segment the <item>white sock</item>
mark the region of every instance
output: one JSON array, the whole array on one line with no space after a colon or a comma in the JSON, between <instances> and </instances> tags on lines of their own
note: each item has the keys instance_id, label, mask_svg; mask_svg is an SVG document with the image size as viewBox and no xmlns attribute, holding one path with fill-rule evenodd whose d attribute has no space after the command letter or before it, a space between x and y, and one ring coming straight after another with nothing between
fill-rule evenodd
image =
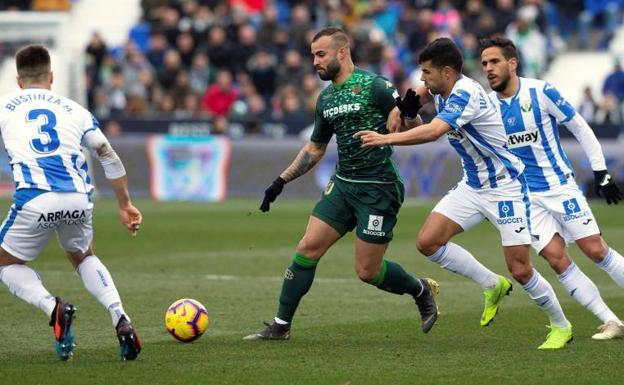
<instances>
[{"instance_id":1,"label":"white sock","mask_svg":"<svg viewBox=\"0 0 624 385\"><path fill-rule=\"evenodd\" d=\"M601 297L597 287L577 266L574 262L561 274L557 277L569 294L579 303L595 315L604 323L611 321L619 322L618 318L605 303Z\"/></svg>"},{"instance_id":2,"label":"white sock","mask_svg":"<svg viewBox=\"0 0 624 385\"><path fill-rule=\"evenodd\" d=\"M120 297L113 280L107 269L94 254L85 258L78 266L76 270L81 277L85 287L109 312L111 316L113 326L115 328L121 316L126 315L129 321L129 317L125 314Z\"/></svg>"},{"instance_id":3,"label":"white sock","mask_svg":"<svg viewBox=\"0 0 624 385\"><path fill-rule=\"evenodd\" d=\"M608 273L615 283L622 288L624 288L624 258L616 251L610 248L607 254L603 260L598 265L601 269Z\"/></svg>"},{"instance_id":4,"label":"white sock","mask_svg":"<svg viewBox=\"0 0 624 385\"><path fill-rule=\"evenodd\" d=\"M451 242L441 247L437 252L427 258L432 261L437 263L445 269L471 279L478 283L482 288L486 289L495 288L499 281L498 275L488 269L484 266L469 252L460 246Z\"/></svg>"},{"instance_id":5,"label":"white sock","mask_svg":"<svg viewBox=\"0 0 624 385\"><path fill-rule=\"evenodd\" d=\"M567 327L567 320L563 312L560 304L551 285L541 276L537 270L533 269L531 279L522 288L528 293L530 298L549 316L551 326L563 327Z\"/></svg>"},{"instance_id":6,"label":"white sock","mask_svg":"<svg viewBox=\"0 0 624 385\"><path fill-rule=\"evenodd\" d=\"M286 325L290 323L288 322L283 320L277 317L274 317L274 320L277 324L282 325Z\"/></svg>"},{"instance_id":7,"label":"white sock","mask_svg":"<svg viewBox=\"0 0 624 385\"><path fill-rule=\"evenodd\" d=\"M25 265L17 264L12 264L0 268L0 279L8 288L11 293L28 303L39 308L50 317L56 305L56 300L46 289L36 271Z\"/></svg>"}]
</instances>

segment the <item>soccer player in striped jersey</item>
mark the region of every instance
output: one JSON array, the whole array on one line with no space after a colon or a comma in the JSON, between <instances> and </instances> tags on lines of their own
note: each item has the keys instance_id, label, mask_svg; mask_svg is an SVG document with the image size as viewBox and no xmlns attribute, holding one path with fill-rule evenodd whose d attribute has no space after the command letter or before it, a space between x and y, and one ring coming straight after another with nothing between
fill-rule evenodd
<instances>
[{"instance_id":1,"label":"soccer player in striped jersey","mask_svg":"<svg viewBox=\"0 0 624 385\"><path fill-rule=\"evenodd\" d=\"M461 158L465 177L435 207L420 230L417 243L420 252L446 269L472 279L485 289L485 306L481 321L481 326L487 326L496 314L500 301L511 289L511 284L507 279L488 270L465 249L449 241L452 237L487 219L498 229L501 235L505 258L510 272L540 308L549 316L551 332L539 349L559 349L572 339L572 329L550 284L532 267L529 253L531 240L530 204L526 184L522 173L524 166L506 147L506 137L500 115L481 86L461 73L463 61L460 52L449 38L439 38L430 43L419 56L425 86L415 91L409 90L404 99L397 100L397 107L409 130L385 135L370 131L357 133L365 147L376 146L420 144L436 140L444 134ZM429 124L423 124L417 114L421 103L434 102L437 116Z\"/></svg>"},{"instance_id":2,"label":"soccer player in striped jersey","mask_svg":"<svg viewBox=\"0 0 624 385\"><path fill-rule=\"evenodd\" d=\"M509 39L502 37L482 41L481 54L482 65L493 90L490 96L502 116L506 131L508 147L525 165L525 174L532 200L531 215L533 246L539 254L545 258L558 275L559 280L574 299L593 313L603 322L599 332L591 338L601 340L624 337L624 325L603 301L596 286L571 259L567 251L566 242L576 242L580 249L615 281L620 287L624 287L624 260L618 252L610 248L603 239L590 207L575 181L572 167L561 145L557 125L562 124L575 136L589 160L595 176L595 190L598 195L603 195L609 204L622 200L621 192L607 171L606 163L599 142L587 123L552 85L538 79L522 78L517 75L518 56L516 48Z\"/></svg>"},{"instance_id":3,"label":"soccer player in striped jersey","mask_svg":"<svg viewBox=\"0 0 624 385\"><path fill-rule=\"evenodd\" d=\"M72 357L74 347L72 325L75 309L73 305L51 295L44 286L38 273L26 266L27 262L34 260L55 233L69 260L81 278L86 289L109 311L119 340L122 359L134 360L140 352L141 344L124 309L118 292L108 270L93 252L92 239L92 216L93 206L91 195L93 191L81 145L85 145L101 163L116 195L122 224L135 235L142 220L141 213L131 203L123 164L100 130L96 119L80 105L51 91L53 77L49 53L43 45L30 45L19 50L16 55L17 83L22 90L0 97L0 128L4 145L9 157L16 188L13 204L0 230L0 279L14 295L40 309L48 316L55 335L57 353L62 361Z\"/></svg>"}]
</instances>

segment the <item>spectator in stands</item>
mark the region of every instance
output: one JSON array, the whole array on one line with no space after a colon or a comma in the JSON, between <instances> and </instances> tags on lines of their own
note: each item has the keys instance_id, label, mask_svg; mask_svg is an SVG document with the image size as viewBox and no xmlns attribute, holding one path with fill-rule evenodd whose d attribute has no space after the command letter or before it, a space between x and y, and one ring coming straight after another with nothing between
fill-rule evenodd
<instances>
[{"instance_id":1,"label":"spectator in stands","mask_svg":"<svg viewBox=\"0 0 624 385\"><path fill-rule=\"evenodd\" d=\"M282 63L277 70L277 84L281 85L289 83L295 85L301 85L303 78L306 73L310 73L310 70L304 62L301 55L298 51L291 49L286 52L284 59Z\"/></svg>"},{"instance_id":2,"label":"spectator in stands","mask_svg":"<svg viewBox=\"0 0 624 385\"><path fill-rule=\"evenodd\" d=\"M494 31L501 34L505 32L506 28L515 20L516 10L514 6L514 0L496 0L496 5L491 11L495 25ZM482 35L477 34L479 37L488 35L480 34Z\"/></svg>"},{"instance_id":3,"label":"spectator in stands","mask_svg":"<svg viewBox=\"0 0 624 385\"><path fill-rule=\"evenodd\" d=\"M506 33L507 37L513 41L520 52L521 60L521 64L524 72L523 76L537 78L541 75L545 68L546 62L546 39L536 26L535 22L538 15L538 9L532 5L527 5L519 9L516 21L508 26Z\"/></svg>"},{"instance_id":4,"label":"spectator in stands","mask_svg":"<svg viewBox=\"0 0 624 385\"><path fill-rule=\"evenodd\" d=\"M452 5L449 0L441 0L438 4L437 8L433 14L432 20L434 28L443 35L448 35L451 27L461 24L460 14Z\"/></svg>"},{"instance_id":5,"label":"spectator in stands","mask_svg":"<svg viewBox=\"0 0 624 385\"><path fill-rule=\"evenodd\" d=\"M164 60L165 54L169 48L165 35L161 32L153 32L150 36L148 43L148 48L145 55L148 60L157 71L161 70L164 65Z\"/></svg>"},{"instance_id":6,"label":"spectator in stands","mask_svg":"<svg viewBox=\"0 0 624 385\"><path fill-rule=\"evenodd\" d=\"M310 51L310 44L309 33L313 28L310 19L310 15L307 5L300 4L293 7L291 14L292 19L291 22L290 37L293 48L297 49L302 55L307 55Z\"/></svg>"},{"instance_id":7,"label":"spectator in stands","mask_svg":"<svg viewBox=\"0 0 624 385\"><path fill-rule=\"evenodd\" d=\"M590 86L585 86L583 92L583 96L581 100L577 109L578 113L590 124L595 122L599 107L593 95L592 90Z\"/></svg>"},{"instance_id":8,"label":"spectator in stands","mask_svg":"<svg viewBox=\"0 0 624 385\"><path fill-rule=\"evenodd\" d=\"M215 69L210 65L208 57L204 52L197 52L193 59L192 65L189 71L189 79L190 85L194 91L199 94L203 93L206 89L209 83L214 80L214 73Z\"/></svg>"},{"instance_id":9,"label":"spectator in stands","mask_svg":"<svg viewBox=\"0 0 624 385\"><path fill-rule=\"evenodd\" d=\"M214 26L209 32L208 44L202 50L206 52L212 64L219 69L230 69L231 64L232 50L231 44L227 40L225 30L219 26Z\"/></svg>"},{"instance_id":10,"label":"spectator in stands","mask_svg":"<svg viewBox=\"0 0 624 385\"><path fill-rule=\"evenodd\" d=\"M253 27L249 24L243 24L238 31L238 42L234 45L235 47L232 54L232 65L234 73L249 70L247 68L249 61L258 51L257 36Z\"/></svg>"},{"instance_id":11,"label":"spectator in stands","mask_svg":"<svg viewBox=\"0 0 624 385\"><path fill-rule=\"evenodd\" d=\"M267 100L269 100L275 91L277 75L277 58L265 50L261 49L248 60L246 68L259 94Z\"/></svg>"},{"instance_id":12,"label":"spectator in stands","mask_svg":"<svg viewBox=\"0 0 624 385\"><path fill-rule=\"evenodd\" d=\"M202 99L202 106L207 113L211 116L226 116L229 114L230 108L238 96L238 91L234 86L232 80L232 75L229 70L223 69L218 71L216 79L216 82L208 87Z\"/></svg>"},{"instance_id":13,"label":"spectator in stands","mask_svg":"<svg viewBox=\"0 0 624 385\"><path fill-rule=\"evenodd\" d=\"M194 92L190 85L190 81L188 72L184 70L180 70L176 76L175 83L171 91L171 94L174 99L176 109L183 109L186 102L186 95L195 93Z\"/></svg>"},{"instance_id":14,"label":"spectator in stands","mask_svg":"<svg viewBox=\"0 0 624 385\"><path fill-rule=\"evenodd\" d=\"M608 75L604 81L602 91L604 95L610 94L614 96L618 102L624 102L624 71L618 60L614 66L613 72Z\"/></svg>"},{"instance_id":15,"label":"spectator in stands","mask_svg":"<svg viewBox=\"0 0 624 385\"><path fill-rule=\"evenodd\" d=\"M179 53L182 64L187 68L191 66L195 53L195 42L193 36L190 32L185 32L178 35L176 42L176 49Z\"/></svg>"},{"instance_id":16,"label":"spectator in stands","mask_svg":"<svg viewBox=\"0 0 624 385\"><path fill-rule=\"evenodd\" d=\"M175 85L175 80L178 74L182 69L182 65L179 53L174 49L170 49L165 52L164 62L163 67L159 70L157 74L159 83L163 89L167 91L171 89Z\"/></svg>"},{"instance_id":17,"label":"spectator in stands","mask_svg":"<svg viewBox=\"0 0 624 385\"><path fill-rule=\"evenodd\" d=\"M322 90L322 89L319 83L317 75L311 74L313 73L309 73L304 76L302 83L303 90L302 94L303 100L303 107L312 117L315 112L316 108L316 103L318 96Z\"/></svg>"},{"instance_id":18,"label":"spectator in stands","mask_svg":"<svg viewBox=\"0 0 624 385\"><path fill-rule=\"evenodd\" d=\"M278 22L278 10L276 4L269 4L263 11L258 31L257 36L258 43L263 46L267 46L271 44L273 40L275 33L279 30L280 26Z\"/></svg>"},{"instance_id":19,"label":"spectator in stands","mask_svg":"<svg viewBox=\"0 0 624 385\"><path fill-rule=\"evenodd\" d=\"M125 90L126 94L132 94L147 100L149 92L147 88L150 85L145 83L145 77L152 73L153 69L150 63L138 49L132 45L130 49L126 52L124 59L121 61L123 75L125 82Z\"/></svg>"},{"instance_id":20,"label":"spectator in stands","mask_svg":"<svg viewBox=\"0 0 624 385\"><path fill-rule=\"evenodd\" d=\"M615 124L622 125L621 129L624 133L624 72L619 61L616 61L613 72L608 75L604 81L602 90L604 101L603 107L605 111L605 117Z\"/></svg>"},{"instance_id":21,"label":"spectator in stands","mask_svg":"<svg viewBox=\"0 0 624 385\"><path fill-rule=\"evenodd\" d=\"M121 67L117 67L113 69L111 76L110 82L105 89L107 105L110 116L115 117L121 115L125 110L127 101L125 91L125 81Z\"/></svg>"}]
</instances>

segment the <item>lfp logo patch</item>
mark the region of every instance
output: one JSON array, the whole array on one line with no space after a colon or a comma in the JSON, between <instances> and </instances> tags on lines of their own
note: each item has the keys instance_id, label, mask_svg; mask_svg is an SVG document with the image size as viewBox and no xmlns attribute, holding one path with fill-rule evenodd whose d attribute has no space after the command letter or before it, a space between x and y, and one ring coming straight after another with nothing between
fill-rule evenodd
<instances>
[{"instance_id":1,"label":"lfp logo patch","mask_svg":"<svg viewBox=\"0 0 624 385\"><path fill-rule=\"evenodd\" d=\"M571 198L573 199L566 200L562 202L565 213L567 215L578 213L582 210L581 209L576 199L577 198Z\"/></svg>"},{"instance_id":2,"label":"lfp logo patch","mask_svg":"<svg viewBox=\"0 0 624 385\"><path fill-rule=\"evenodd\" d=\"M513 202L511 201L499 201L498 204L499 218L506 218L515 217L514 213Z\"/></svg>"}]
</instances>

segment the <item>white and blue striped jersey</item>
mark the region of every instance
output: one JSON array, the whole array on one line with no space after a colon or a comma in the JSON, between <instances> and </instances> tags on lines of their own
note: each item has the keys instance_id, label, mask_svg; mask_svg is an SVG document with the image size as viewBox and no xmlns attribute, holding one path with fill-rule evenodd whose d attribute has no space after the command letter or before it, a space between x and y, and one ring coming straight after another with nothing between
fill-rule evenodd
<instances>
[{"instance_id":1,"label":"white and blue striped jersey","mask_svg":"<svg viewBox=\"0 0 624 385\"><path fill-rule=\"evenodd\" d=\"M600 147L593 133L584 120L578 123L575 110L561 95L557 89L542 80L526 78L519 78L519 89L513 97L504 100L499 99L496 92L491 92L490 97L502 115L507 136L508 148L526 165L524 174L530 191L536 192L547 191L557 186L568 184L568 180L573 180L573 169L561 145L558 129L558 124L568 125L583 147L597 169L606 168Z\"/></svg>"},{"instance_id":2,"label":"white and blue striped jersey","mask_svg":"<svg viewBox=\"0 0 624 385\"><path fill-rule=\"evenodd\" d=\"M81 149L82 140L86 132L99 129L97 120L83 107L71 100L58 95L47 89L29 88L0 97L0 129L5 148L9 157L16 189L37 189L56 192L72 192L89 193L93 190L88 173L87 163Z\"/></svg>"},{"instance_id":3,"label":"white and blue striped jersey","mask_svg":"<svg viewBox=\"0 0 624 385\"><path fill-rule=\"evenodd\" d=\"M473 189L495 188L516 179L522 172L524 167L521 161L517 158L507 149L505 132L499 113L479 83L463 75L455 84L447 100L440 95L434 95L434 101L437 113L435 118L443 120L453 128L446 134L450 143L461 157L464 173L464 180Z\"/></svg>"}]
</instances>

